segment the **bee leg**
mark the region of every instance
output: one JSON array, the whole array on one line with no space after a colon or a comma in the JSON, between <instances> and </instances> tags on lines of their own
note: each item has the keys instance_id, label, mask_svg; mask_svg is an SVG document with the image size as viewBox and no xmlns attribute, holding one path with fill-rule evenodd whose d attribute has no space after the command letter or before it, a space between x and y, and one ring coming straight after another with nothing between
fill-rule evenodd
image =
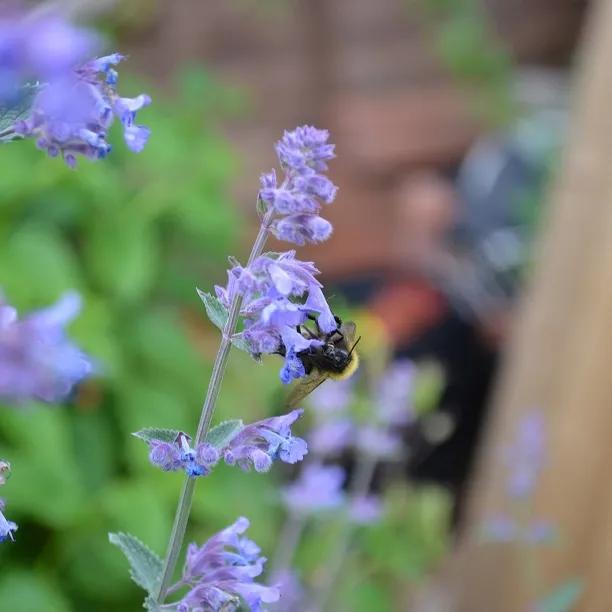
<instances>
[{"instance_id":1,"label":"bee leg","mask_svg":"<svg viewBox=\"0 0 612 612\"><path fill-rule=\"evenodd\" d=\"M312 315L313 314L308 314L307 317L310 320L314 322L316 329L318 335L321 335L321 331L316 316Z\"/></svg>"},{"instance_id":2,"label":"bee leg","mask_svg":"<svg viewBox=\"0 0 612 612\"><path fill-rule=\"evenodd\" d=\"M303 331L304 333L305 331L308 335L307 339L314 339L318 337L312 333L312 331L305 326L297 325L296 328L297 332L301 335L304 335Z\"/></svg>"}]
</instances>

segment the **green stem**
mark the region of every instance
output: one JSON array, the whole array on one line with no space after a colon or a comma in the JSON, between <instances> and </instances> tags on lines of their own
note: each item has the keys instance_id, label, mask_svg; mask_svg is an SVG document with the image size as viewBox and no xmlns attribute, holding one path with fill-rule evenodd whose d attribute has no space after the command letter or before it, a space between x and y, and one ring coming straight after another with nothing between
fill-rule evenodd
<instances>
[{"instance_id":1,"label":"green stem","mask_svg":"<svg viewBox=\"0 0 612 612\"><path fill-rule=\"evenodd\" d=\"M278 547L272 565L269 576L273 576L290 567L305 526L305 516L302 514L291 513L286 520L278 540Z\"/></svg>"},{"instance_id":2,"label":"green stem","mask_svg":"<svg viewBox=\"0 0 612 612\"><path fill-rule=\"evenodd\" d=\"M317 590L317 595L315 599L315 605L311 612L323 612L327 606L333 589L336 584L344 562L349 550L354 530L354 524L346 514L342 530L330 557L322 573L323 579ZM349 495L347 515L353 502L369 492L378 460L370 455L366 455L358 462Z\"/></svg>"},{"instance_id":3,"label":"green stem","mask_svg":"<svg viewBox=\"0 0 612 612\"><path fill-rule=\"evenodd\" d=\"M232 299L227 320L223 329L221 343L214 363L210 381L202 409L195 438L194 447L204 440L209 429L225 371L231 346L231 340L237 326L242 299L237 293ZM159 589L155 598L157 605L163 604L171 581L182 546L192 503L196 479L187 477L184 482L180 495L164 563ZM262 253L267 237L274 210L270 210L265 214L246 266L251 264Z\"/></svg>"}]
</instances>

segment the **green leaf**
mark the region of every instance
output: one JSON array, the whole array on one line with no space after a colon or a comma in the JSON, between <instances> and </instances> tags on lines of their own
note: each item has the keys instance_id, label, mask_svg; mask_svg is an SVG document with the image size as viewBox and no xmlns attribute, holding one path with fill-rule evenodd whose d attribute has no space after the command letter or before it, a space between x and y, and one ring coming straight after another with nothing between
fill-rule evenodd
<instances>
[{"instance_id":1,"label":"green leaf","mask_svg":"<svg viewBox=\"0 0 612 612\"><path fill-rule=\"evenodd\" d=\"M170 443L175 442L180 432L178 430L157 428L145 428L133 433L132 435L148 443L153 440L157 440Z\"/></svg>"},{"instance_id":2,"label":"green leaf","mask_svg":"<svg viewBox=\"0 0 612 612\"><path fill-rule=\"evenodd\" d=\"M155 589L160 579L163 566L162 560L135 536L125 533L109 533L109 541L113 544L119 547L126 557L130 564L130 574L134 582L146 590L150 593Z\"/></svg>"},{"instance_id":3,"label":"green leaf","mask_svg":"<svg viewBox=\"0 0 612 612\"><path fill-rule=\"evenodd\" d=\"M209 320L222 332L229 316L228 311L218 298L209 293L204 292L197 288L198 293L204 304ZM232 339L232 344L237 348L246 352L249 352L247 344L243 338L239 336L234 336Z\"/></svg>"},{"instance_id":4,"label":"green leaf","mask_svg":"<svg viewBox=\"0 0 612 612\"><path fill-rule=\"evenodd\" d=\"M206 436L206 442L217 448L223 448L243 429L244 425L243 421L239 419L234 419L225 421L211 429Z\"/></svg>"},{"instance_id":5,"label":"green leaf","mask_svg":"<svg viewBox=\"0 0 612 612\"><path fill-rule=\"evenodd\" d=\"M583 581L578 578L573 578L563 583L557 587L548 595L539 602L536 607L537 612L571 612L583 591L584 585Z\"/></svg>"},{"instance_id":6,"label":"green leaf","mask_svg":"<svg viewBox=\"0 0 612 612\"><path fill-rule=\"evenodd\" d=\"M29 84L23 87L17 100L12 104L8 106L0 106L0 132L9 128L17 121L24 118L31 108L33 100L40 87L38 84Z\"/></svg>"},{"instance_id":7,"label":"green leaf","mask_svg":"<svg viewBox=\"0 0 612 612\"><path fill-rule=\"evenodd\" d=\"M216 327L222 331L228 319L228 311L218 298L209 293L205 293L199 289L197 289L199 295L203 302L209 319Z\"/></svg>"}]
</instances>

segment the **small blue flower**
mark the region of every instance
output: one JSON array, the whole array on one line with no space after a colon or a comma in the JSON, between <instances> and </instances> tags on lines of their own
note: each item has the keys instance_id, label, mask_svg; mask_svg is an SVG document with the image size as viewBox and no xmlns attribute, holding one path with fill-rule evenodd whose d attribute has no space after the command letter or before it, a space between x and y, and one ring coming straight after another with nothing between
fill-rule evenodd
<instances>
[{"instance_id":1,"label":"small blue flower","mask_svg":"<svg viewBox=\"0 0 612 612\"><path fill-rule=\"evenodd\" d=\"M329 178L321 173L327 170L327 161L334 157L334 146L328 143L329 133L325 130L319 130L310 126L301 126L290 132L286 132L276 146L277 154L285 175L283 181L279 185L275 170L261 175L260 184L259 200L273 215L269 222L269 229L278 239L301 245L311 242L318 242L328 239L332 232L332 225L319 215L322 205L333 203L338 189Z\"/></svg>"},{"instance_id":2,"label":"small blue flower","mask_svg":"<svg viewBox=\"0 0 612 612\"><path fill-rule=\"evenodd\" d=\"M232 525L214 535L200 547L191 543L188 547L182 578L176 587L187 585L190 589L181 600L175 603L177 612L199 612L206 609L215 612L223 610L238 610L241 598L251 612L262 611L262 604L277 602L281 594L277 588L260 584L254 581L262 573L266 559L260 555L260 549L255 543L242 535L249 526L249 521L242 516Z\"/></svg>"},{"instance_id":3,"label":"small blue flower","mask_svg":"<svg viewBox=\"0 0 612 612\"><path fill-rule=\"evenodd\" d=\"M155 439L149 441L150 452L149 457L151 463L165 471L171 471L184 470L187 475L191 477L205 476L210 472L219 459L219 452L214 447L207 443L201 443L195 449L190 446L190 437L181 431L173 443Z\"/></svg>"},{"instance_id":4,"label":"small blue flower","mask_svg":"<svg viewBox=\"0 0 612 612\"><path fill-rule=\"evenodd\" d=\"M0 299L0 399L17 404L34 398L51 403L63 400L68 396L76 384L92 373L93 367L90 359L66 338L64 327L79 313L81 302L77 293L66 293L55 305L32 313L22 319L18 319L16 311Z\"/></svg>"},{"instance_id":5,"label":"small blue flower","mask_svg":"<svg viewBox=\"0 0 612 612\"><path fill-rule=\"evenodd\" d=\"M248 470L252 467L259 472L264 472L269 470L274 460L279 459L286 463L295 463L302 460L308 451L306 443L303 439L293 436L291 430L293 423L303 414L303 410L295 410L285 415L266 419L247 426L238 433L229 443L223 452L224 459L228 465L238 464L242 469Z\"/></svg>"},{"instance_id":6,"label":"small blue flower","mask_svg":"<svg viewBox=\"0 0 612 612\"><path fill-rule=\"evenodd\" d=\"M47 151L50 156L55 157L61 154L68 166L75 167L78 155L92 160L103 159L110 153L111 147L107 141L107 132L116 116L124 127L124 139L129 149L135 152L142 151L150 135L150 129L134 124L137 111L151 103L151 98L145 94L130 98L120 97L116 91L117 73L113 66L123 59L123 55L115 54L92 60L43 85L35 99L29 116L15 124L15 132L24 137L34 137L39 148Z\"/></svg>"},{"instance_id":7,"label":"small blue flower","mask_svg":"<svg viewBox=\"0 0 612 612\"><path fill-rule=\"evenodd\" d=\"M318 464L311 464L304 467L298 480L286 487L283 493L283 498L286 505L294 514L312 514L337 508L344 503L344 495L341 489L345 479L344 469L336 465L326 466Z\"/></svg>"}]
</instances>

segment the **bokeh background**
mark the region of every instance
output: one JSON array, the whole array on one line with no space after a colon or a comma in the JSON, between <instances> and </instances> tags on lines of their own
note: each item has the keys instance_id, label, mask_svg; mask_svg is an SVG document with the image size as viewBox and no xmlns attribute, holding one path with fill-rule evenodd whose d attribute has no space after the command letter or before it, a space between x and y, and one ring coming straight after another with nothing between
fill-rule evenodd
<instances>
[{"instance_id":1,"label":"bokeh background","mask_svg":"<svg viewBox=\"0 0 612 612\"><path fill-rule=\"evenodd\" d=\"M335 310L362 322L366 359L384 344L385 354L434 365L440 374L426 391L427 413L408 441L414 452L386 490L386 520L361 531L338 589L338 610L406 610L442 564L463 524L466 496L498 366L508 342L522 288L533 264L533 248L566 131L571 72L588 2L575 0L180 0L67 3L78 18L98 26L114 47L130 55L121 91L151 93L154 103L141 114L153 135L143 154L128 154L120 141L105 163L82 163L76 172L46 158L27 141L0 148L0 285L10 301L23 311L52 302L67 288L79 290L85 306L71 333L97 360L100 375L82 385L66 407L3 408L0 420L0 454L12 461L13 477L2 491L19 526L18 544L0 546L0 609L15 611L139 610L142 594L128 579L124 559L107 541L107 531L129 531L163 554L182 476L152 470L143 447L130 433L147 425L193 430L217 347L218 333L208 322L195 290L224 282L228 254L245 257L256 230L255 200L259 174L275 164L273 144L285 130L307 122L329 129L338 154L330 173L341 192L326 212L336 231L327 243L299 250L299 256L317 262ZM251 534L265 551L272 551L283 516L278 485L290 476L282 468L261 476L219 466L196 495L189 537L198 541L243 514L251 518ZM250 421L275 413L283 402L275 362L256 365L241 353L231 359L216 418L240 417ZM321 521L306 534L295 563L305 575L314 572L334 541L333 526Z\"/></svg>"}]
</instances>

